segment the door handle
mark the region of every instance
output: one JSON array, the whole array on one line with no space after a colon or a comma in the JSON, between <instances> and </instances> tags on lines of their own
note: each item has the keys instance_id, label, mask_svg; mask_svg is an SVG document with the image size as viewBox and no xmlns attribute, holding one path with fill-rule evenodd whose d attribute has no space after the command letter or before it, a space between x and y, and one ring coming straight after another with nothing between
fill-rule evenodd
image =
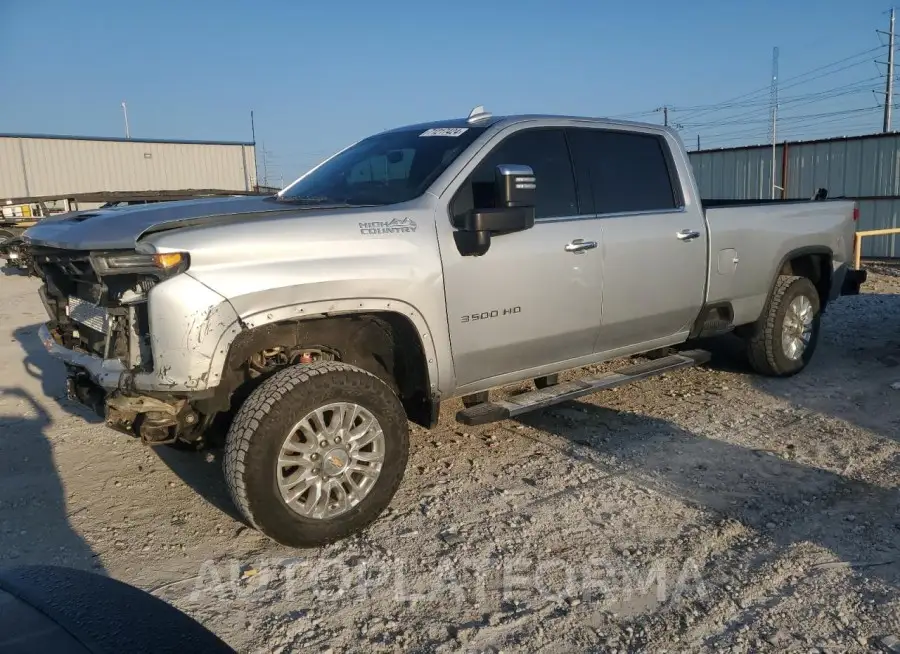
<instances>
[{"instance_id":1,"label":"door handle","mask_svg":"<svg viewBox=\"0 0 900 654\"><path fill-rule=\"evenodd\" d=\"M679 239L683 241L689 241L700 237L700 232L694 230L686 229L677 233L676 236Z\"/></svg>"},{"instance_id":2,"label":"door handle","mask_svg":"<svg viewBox=\"0 0 900 654\"><path fill-rule=\"evenodd\" d=\"M564 247L565 251L580 254L589 249L597 248L597 241L585 241L582 239L576 239L569 243Z\"/></svg>"}]
</instances>

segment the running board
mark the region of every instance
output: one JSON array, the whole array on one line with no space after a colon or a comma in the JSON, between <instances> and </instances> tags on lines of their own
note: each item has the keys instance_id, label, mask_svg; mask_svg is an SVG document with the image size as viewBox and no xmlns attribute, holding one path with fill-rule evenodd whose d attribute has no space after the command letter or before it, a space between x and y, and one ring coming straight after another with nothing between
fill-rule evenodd
<instances>
[{"instance_id":1,"label":"running board","mask_svg":"<svg viewBox=\"0 0 900 654\"><path fill-rule=\"evenodd\" d=\"M603 390L624 385L677 369L700 365L710 360L710 353L703 350L691 350L672 355L645 363L631 365L617 371L570 381L542 389L528 392L500 400L478 404L457 412L456 420L466 425L481 425L506 419L568 401Z\"/></svg>"}]
</instances>

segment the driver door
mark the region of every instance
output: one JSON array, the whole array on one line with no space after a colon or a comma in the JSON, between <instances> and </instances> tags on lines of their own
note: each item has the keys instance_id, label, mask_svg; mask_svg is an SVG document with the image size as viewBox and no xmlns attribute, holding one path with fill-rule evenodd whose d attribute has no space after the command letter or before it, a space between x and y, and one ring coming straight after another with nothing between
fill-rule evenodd
<instances>
[{"instance_id":1,"label":"driver door","mask_svg":"<svg viewBox=\"0 0 900 654\"><path fill-rule=\"evenodd\" d=\"M601 222L592 215L582 215L565 134L562 128L525 128L502 137L470 170L464 182L450 200L445 220L451 223L470 209L490 206L495 167L500 164L530 165L537 179L536 219L532 229L493 236L489 250L482 256L461 256L453 237L453 229L439 229L449 327L457 387L502 377L505 384L512 377L528 378L530 370L592 354L601 323Z\"/></svg>"}]
</instances>

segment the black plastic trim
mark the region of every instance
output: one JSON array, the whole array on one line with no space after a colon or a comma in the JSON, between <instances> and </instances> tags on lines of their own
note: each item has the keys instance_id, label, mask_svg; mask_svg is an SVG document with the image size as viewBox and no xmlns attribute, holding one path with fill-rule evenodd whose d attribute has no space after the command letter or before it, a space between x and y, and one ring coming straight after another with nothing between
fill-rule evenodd
<instances>
[{"instance_id":1,"label":"black plastic trim","mask_svg":"<svg viewBox=\"0 0 900 654\"><path fill-rule=\"evenodd\" d=\"M865 270L850 269L846 273L844 280L842 284L841 293L842 296L849 295L858 295L860 292L861 286L867 279L867 271Z\"/></svg>"},{"instance_id":2,"label":"black plastic trim","mask_svg":"<svg viewBox=\"0 0 900 654\"><path fill-rule=\"evenodd\" d=\"M810 255L822 255L830 257L833 260L834 253L831 249L824 246L806 246L790 251L781 259L770 278L769 290L767 294L767 302L775 288L776 281L786 263L791 260L801 256ZM823 313L828 301L828 297L820 298ZM833 272L830 272L829 283L829 287L833 279Z\"/></svg>"},{"instance_id":3,"label":"black plastic trim","mask_svg":"<svg viewBox=\"0 0 900 654\"><path fill-rule=\"evenodd\" d=\"M728 317L727 321L733 326L734 314L733 306L730 301L723 301L704 305L697 317L689 334L689 339L694 339L720 333L724 333L731 330L728 329L711 333L704 333L704 328L709 317L712 312L718 309L726 309L726 313Z\"/></svg>"},{"instance_id":4,"label":"black plastic trim","mask_svg":"<svg viewBox=\"0 0 900 654\"><path fill-rule=\"evenodd\" d=\"M464 225L462 229L466 231L478 232L483 231L495 233L518 231L528 229L534 226L535 218L534 206L515 208L481 209L468 213L464 218Z\"/></svg>"}]
</instances>

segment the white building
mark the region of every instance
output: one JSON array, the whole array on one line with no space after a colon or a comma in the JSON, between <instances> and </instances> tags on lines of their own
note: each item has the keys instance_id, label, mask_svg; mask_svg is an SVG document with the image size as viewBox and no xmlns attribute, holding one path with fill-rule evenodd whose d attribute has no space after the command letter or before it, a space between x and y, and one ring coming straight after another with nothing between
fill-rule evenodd
<instances>
[{"instance_id":1,"label":"white building","mask_svg":"<svg viewBox=\"0 0 900 654\"><path fill-rule=\"evenodd\" d=\"M207 194L250 193L256 191L255 146L253 142L223 142L17 134L0 134L0 205L10 206L30 203L65 204L67 210L74 200L82 209L118 199L151 199L187 197Z\"/></svg>"}]
</instances>

